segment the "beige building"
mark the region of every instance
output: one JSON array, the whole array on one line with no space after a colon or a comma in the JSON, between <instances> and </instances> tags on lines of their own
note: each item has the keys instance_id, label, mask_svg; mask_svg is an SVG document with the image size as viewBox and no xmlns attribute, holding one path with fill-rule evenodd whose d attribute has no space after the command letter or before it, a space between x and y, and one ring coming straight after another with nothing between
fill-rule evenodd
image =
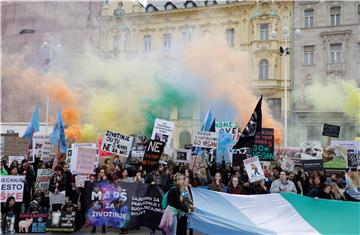
<instances>
[{"instance_id":1,"label":"beige building","mask_svg":"<svg viewBox=\"0 0 360 235\"><path fill-rule=\"evenodd\" d=\"M351 118L340 110L319 110L307 96L306 90L313 85L315 81L320 81L325 86L332 83L334 79L345 80L356 80L359 85L360 75L359 71L360 65L360 1L296 1L294 7L294 16L301 24L301 34L297 36L294 41L293 71L295 100L294 111L294 123L297 127L293 135L297 137L300 142L306 140L319 140L321 136L321 132L323 123L339 125L342 127L340 139L353 139L356 135L358 128L354 119ZM319 89L319 96L332 95L322 93L322 89ZM357 111L360 108L358 104Z\"/></svg>"},{"instance_id":2,"label":"beige building","mask_svg":"<svg viewBox=\"0 0 360 235\"><path fill-rule=\"evenodd\" d=\"M171 53L174 48L191 42L193 38L198 37L211 36L211 33L220 33L226 38L228 45L236 50L243 50L248 51L253 55L252 59L253 81L258 90L258 94L264 94L266 100L269 104L275 118L282 121L284 117L284 60L279 53L279 47L283 45L281 30L285 24L291 24L292 3L288 1L176 1L170 2L148 1L147 5L125 1L112 2L103 7L100 19L100 47L103 53L112 56L121 56L130 57L142 56L153 53L163 53L164 57L171 58L176 56ZM169 118L177 122L176 132L174 136L174 146L179 147L190 142L191 132L199 128L200 124L200 107L193 107L189 115L183 115L181 110L173 110ZM291 79L289 75L289 99L291 92ZM273 30L278 32L275 38L271 37ZM288 72L290 67L288 62ZM288 109L290 110L290 101Z\"/></svg>"}]
</instances>

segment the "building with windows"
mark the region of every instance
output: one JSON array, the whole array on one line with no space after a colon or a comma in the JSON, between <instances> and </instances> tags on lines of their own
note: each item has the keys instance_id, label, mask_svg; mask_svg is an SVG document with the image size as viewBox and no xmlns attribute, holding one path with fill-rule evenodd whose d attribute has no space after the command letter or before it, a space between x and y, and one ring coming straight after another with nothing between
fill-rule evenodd
<instances>
[{"instance_id":1,"label":"building with windows","mask_svg":"<svg viewBox=\"0 0 360 235\"><path fill-rule=\"evenodd\" d=\"M284 61L280 55L279 48L284 42L281 36L281 30L285 24L291 24L292 1L170 1L166 2L158 1L147 1L146 6L138 2L134 3L129 1L112 1L103 7L100 19L100 48L110 56L143 56L150 53L164 53L164 57L171 58L177 57L172 51L179 46L186 47L195 37L211 37L212 33L223 36L229 46L235 50L241 50L248 51L253 55L251 59L254 85L257 89L258 95L263 94L276 119L283 122L284 114ZM172 110L170 118L178 123L174 136L174 147L180 147L190 143L191 132L199 128L200 124L200 108L195 106L184 110ZM291 77L288 82L289 95L291 92ZM277 31L277 36L273 39L271 31ZM290 72L290 62L287 68ZM290 98L288 102L290 108Z\"/></svg>"},{"instance_id":2,"label":"building with windows","mask_svg":"<svg viewBox=\"0 0 360 235\"><path fill-rule=\"evenodd\" d=\"M294 92L295 96L293 108L293 119L298 128L293 135L298 137L299 141L310 140L320 140L321 133L323 122L342 126L340 139L352 139L356 134L359 131L355 121L341 111L327 110L319 110L309 101L305 91L310 86L317 80L323 85L330 84L334 79L347 80L356 80L359 85L360 75L360 33L360 3L357 1L295 1L294 6L294 16L301 25L301 33L293 40L294 56L292 57L294 66L293 65ZM318 94L321 95L321 89Z\"/></svg>"}]
</instances>

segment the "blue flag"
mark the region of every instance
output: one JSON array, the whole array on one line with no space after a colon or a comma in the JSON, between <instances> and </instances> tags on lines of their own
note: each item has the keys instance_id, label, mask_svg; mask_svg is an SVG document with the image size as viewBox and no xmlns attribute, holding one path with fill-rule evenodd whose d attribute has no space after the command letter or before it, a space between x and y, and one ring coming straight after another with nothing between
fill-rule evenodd
<instances>
[{"instance_id":1,"label":"blue flag","mask_svg":"<svg viewBox=\"0 0 360 235\"><path fill-rule=\"evenodd\" d=\"M50 137L50 140L52 144L57 145L59 144L58 148L59 148L60 153L66 153L67 149L67 148L64 131L64 123L63 125L61 110L59 110L56 122L54 125L53 130Z\"/></svg>"},{"instance_id":2,"label":"blue flag","mask_svg":"<svg viewBox=\"0 0 360 235\"><path fill-rule=\"evenodd\" d=\"M201 131L215 132L215 119L213 117L212 113L210 109L208 109L206 116L202 125ZM201 154L202 150L202 148L201 147L197 147L195 148L195 152L197 155Z\"/></svg>"},{"instance_id":3,"label":"blue flag","mask_svg":"<svg viewBox=\"0 0 360 235\"><path fill-rule=\"evenodd\" d=\"M22 137L24 138L31 139L34 132L39 132L39 109L37 105L36 107L31 120L30 121L28 126Z\"/></svg>"}]
</instances>

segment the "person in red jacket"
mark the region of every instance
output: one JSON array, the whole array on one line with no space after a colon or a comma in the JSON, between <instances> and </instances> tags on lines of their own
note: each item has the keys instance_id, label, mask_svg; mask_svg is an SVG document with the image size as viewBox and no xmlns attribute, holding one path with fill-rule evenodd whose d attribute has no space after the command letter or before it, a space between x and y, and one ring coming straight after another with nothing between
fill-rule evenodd
<instances>
[{"instance_id":1,"label":"person in red jacket","mask_svg":"<svg viewBox=\"0 0 360 235\"><path fill-rule=\"evenodd\" d=\"M232 194L244 194L244 192L243 188L241 184L239 184L239 180L237 176L235 175L233 175L231 179L231 181L229 185L228 186L227 193Z\"/></svg>"}]
</instances>

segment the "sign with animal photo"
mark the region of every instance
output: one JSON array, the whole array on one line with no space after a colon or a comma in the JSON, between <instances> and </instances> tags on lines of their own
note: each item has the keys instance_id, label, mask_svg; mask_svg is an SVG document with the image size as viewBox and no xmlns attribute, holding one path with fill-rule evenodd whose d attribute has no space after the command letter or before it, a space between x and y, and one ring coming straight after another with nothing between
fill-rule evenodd
<instances>
[{"instance_id":1,"label":"sign with animal photo","mask_svg":"<svg viewBox=\"0 0 360 235\"><path fill-rule=\"evenodd\" d=\"M176 149L174 152L174 157L173 155L174 162L178 162L189 163L191 159L191 150L181 149Z\"/></svg>"},{"instance_id":2,"label":"sign with animal photo","mask_svg":"<svg viewBox=\"0 0 360 235\"><path fill-rule=\"evenodd\" d=\"M162 154L164 150L165 143L160 141L152 140L150 140L146 149L143 159L142 164L145 165L156 165L159 161Z\"/></svg>"},{"instance_id":3,"label":"sign with animal photo","mask_svg":"<svg viewBox=\"0 0 360 235\"><path fill-rule=\"evenodd\" d=\"M133 136L129 136L119 133L113 132L109 130L106 130L104 134L101 150L104 151L117 155L127 157L129 156L131 149L133 140Z\"/></svg>"},{"instance_id":4,"label":"sign with animal photo","mask_svg":"<svg viewBox=\"0 0 360 235\"><path fill-rule=\"evenodd\" d=\"M342 153L346 153L347 157L348 168L355 170L356 170L359 165L360 167L360 144L358 141L346 140L331 140L331 144L330 145L331 147L339 149ZM325 157L324 160L325 162Z\"/></svg>"},{"instance_id":5,"label":"sign with animal photo","mask_svg":"<svg viewBox=\"0 0 360 235\"><path fill-rule=\"evenodd\" d=\"M129 159L128 158L129 164L139 164L143 159L145 152L146 151L131 151L131 153Z\"/></svg>"},{"instance_id":6,"label":"sign with animal photo","mask_svg":"<svg viewBox=\"0 0 360 235\"><path fill-rule=\"evenodd\" d=\"M29 141L26 139L20 137L14 136L4 136L3 139L4 137L3 155L6 155L11 156L9 155L16 156L27 156L28 154L29 145Z\"/></svg>"},{"instance_id":7,"label":"sign with animal photo","mask_svg":"<svg viewBox=\"0 0 360 235\"><path fill-rule=\"evenodd\" d=\"M171 144L173 132L175 128L175 123L173 122L161 119L156 119L154 125L153 131L151 137L152 140L154 140L166 143L165 147L167 148L171 148Z\"/></svg>"},{"instance_id":8,"label":"sign with animal photo","mask_svg":"<svg viewBox=\"0 0 360 235\"><path fill-rule=\"evenodd\" d=\"M47 195L49 191L49 186L50 180L53 174L53 173L52 169L38 169L37 174L35 186L35 191L39 191L43 192Z\"/></svg>"},{"instance_id":9,"label":"sign with animal photo","mask_svg":"<svg viewBox=\"0 0 360 235\"><path fill-rule=\"evenodd\" d=\"M57 212L51 212L48 221L47 220L46 232L73 232L75 229L75 217L76 213L74 212L61 212L55 211Z\"/></svg>"},{"instance_id":10,"label":"sign with animal photo","mask_svg":"<svg viewBox=\"0 0 360 235\"><path fill-rule=\"evenodd\" d=\"M359 201L360 201L360 172L358 171L356 172L346 172L345 177L346 181L346 185L348 185L348 190L346 191L348 195L353 198Z\"/></svg>"},{"instance_id":11,"label":"sign with animal photo","mask_svg":"<svg viewBox=\"0 0 360 235\"><path fill-rule=\"evenodd\" d=\"M302 164L301 160L302 150L300 147L289 147L285 148L281 147L277 147L275 151L276 154L276 158L278 158L282 156L286 156L293 161L295 165L300 165Z\"/></svg>"},{"instance_id":12,"label":"sign with animal photo","mask_svg":"<svg viewBox=\"0 0 360 235\"><path fill-rule=\"evenodd\" d=\"M1 176L0 179L1 184L0 185L1 191L0 189L0 194L1 202L6 202L7 198L12 196L13 197L14 197L16 202L23 202L24 185L25 177L26 176Z\"/></svg>"},{"instance_id":13,"label":"sign with animal photo","mask_svg":"<svg viewBox=\"0 0 360 235\"><path fill-rule=\"evenodd\" d=\"M327 146L329 147L324 147L323 152L323 158L324 162L323 164L325 169L333 169L331 168L340 169L344 169L344 170L348 168L347 149L345 149L339 146Z\"/></svg>"},{"instance_id":14,"label":"sign with animal photo","mask_svg":"<svg viewBox=\"0 0 360 235\"><path fill-rule=\"evenodd\" d=\"M255 182L260 180L265 179L264 173L262 168L258 157L256 156L257 157L248 158L244 160L243 161L247 173L249 178L249 182Z\"/></svg>"},{"instance_id":15,"label":"sign with animal photo","mask_svg":"<svg viewBox=\"0 0 360 235\"><path fill-rule=\"evenodd\" d=\"M258 156L260 161L273 161L274 159L274 129L272 128L262 128L261 131L256 133L252 150L252 156Z\"/></svg>"},{"instance_id":16,"label":"sign with animal photo","mask_svg":"<svg viewBox=\"0 0 360 235\"><path fill-rule=\"evenodd\" d=\"M48 213L20 213L19 216L19 224L18 222L19 230L18 228L19 233L45 233L46 231L46 225L48 217Z\"/></svg>"},{"instance_id":17,"label":"sign with animal photo","mask_svg":"<svg viewBox=\"0 0 360 235\"><path fill-rule=\"evenodd\" d=\"M196 132L193 132L193 138L192 142L193 146L198 147L208 148L213 149L217 149L218 145L218 140L217 133L215 132L198 131L194 131Z\"/></svg>"},{"instance_id":18,"label":"sign with animal photo","mask_svg":"<svg viewBox=\"0 0 360 235\"><path fill-rule=\"evenodd\" d=\"M341 128L340 126L327 124L324 123L322 132L322 136L326 136L335 138L339 138Z\"/></svg>"},{"instance_id":19,"label":"sign with animal photo","mask_svg":"<svg viewBox=\"0 0 360 235\"><path fill-rule=\"evenodd\" d=\"M55 204L59 204L64 205L66 201L65 191L60 191L62 192L55 193L49 192L49 197L50 211L52 211L52 205Z\"/></svg>"},{"instance_id":20,"label":"sign with animal photo","mask_svg":"<svg viewBox=\"0 0 360 235\"><path fill-rule=\"evenodd\" d=\"M42 157L43 145L45 144L50 145L50 149L48 148L44 148L46 149L44 150L49 153L45 153L49 155L50 155L51 147L50 136L46 135L34 135L32 139L32 154L31 154L35 160L37 158L42 160L41 157ZM49 150L47 151L46 151L47 149Z\"/></svg>"}]
</instances>

